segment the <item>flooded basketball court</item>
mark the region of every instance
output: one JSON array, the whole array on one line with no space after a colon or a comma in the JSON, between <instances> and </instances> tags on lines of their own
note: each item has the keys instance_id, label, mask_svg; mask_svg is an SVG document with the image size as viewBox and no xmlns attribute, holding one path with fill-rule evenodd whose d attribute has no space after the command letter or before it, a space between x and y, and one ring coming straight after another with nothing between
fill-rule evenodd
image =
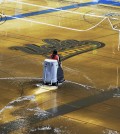
<instances>
[{"instance_id":1,"label":"flooded basketball court","mask_svg":"<svg viewBox=\"0 0 120 134\"><path fill-rule=\"evenodd\" d=\"M84 0L85 1L71 0L60 0L62 1L54 0L29 1L27 0L1 0L0 3L0 77L0 134L78 134L119 134L120 132L120 86L120 16L120 12L119 1L113 3L113 5L102 3L103 2ZM56 89L54 91L51 87L45 88L37 87L36 85L41 83L43 75L43 63L46 58L48 58L54 49L57 49L62 61L62 66L65 78L65 82Z\"/></svg>"}]
</instances>

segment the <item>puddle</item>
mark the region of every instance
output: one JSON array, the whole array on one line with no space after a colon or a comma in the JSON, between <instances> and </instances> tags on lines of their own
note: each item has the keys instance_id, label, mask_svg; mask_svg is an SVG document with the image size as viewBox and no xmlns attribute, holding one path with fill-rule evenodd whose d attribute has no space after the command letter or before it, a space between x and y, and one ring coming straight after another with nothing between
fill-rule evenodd
<instances>
[{"instance_id":1,"label":"puddle","mask_svg":"<svg viewBox=\"0 0 120 134\"><path fill-rule=\"evenodd\" d=\"M103 134L119 134L119 132L114 130L107 129L103 131Z\"/></svg>"},{"instance_id":2,"label":"puddle","mask_svg":"<svg viewBox=\"0 0 120 134\"><path fill-rule=\"evenodd\" d=\"M35 99L36 99L34 95L30 95L32 96L25 96L17 98L17 99L10 102L2 109L0 111L0 118L1 122L0 127L0 132L3 134L16 133L23 134L21 133L28 134L36 134L40 133L49 134L67 134L67 132L66 127L54 127L51 125L53 124L49 125L50 123L48 122L47 121L49 121L49 117L53 116L52 115L52 114L44 110L39 107L38 107L37 103ZM44 123L44 119L46 122L47 123Z\"/></svg>"}]
</instances>

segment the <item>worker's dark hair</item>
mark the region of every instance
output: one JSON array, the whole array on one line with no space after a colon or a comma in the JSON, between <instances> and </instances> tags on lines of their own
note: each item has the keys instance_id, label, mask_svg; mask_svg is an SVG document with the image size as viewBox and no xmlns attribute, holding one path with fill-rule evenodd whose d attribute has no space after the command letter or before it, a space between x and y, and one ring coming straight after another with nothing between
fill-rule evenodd
<instances>
[{"instance_id":1,"label":"worker's dark hair","mask_svg":"<svg viewBox=\"0 0 120 134\"><path fill-rule=\"evenodd\" d=\"M57 55L57 50L55 50L54 49L53 54Z\"/></svg>"},{"instance_id":2,"label":"worker's dark hair","mask_svg":"<svg viewBox=\"0 0 120 134\"><path fill-rule=\"evenodd\" d=\"M54 58L57 54L57 50L53 50L52 57L51 55L52 59L54 59Z\"/></svg>"}]
</instances>

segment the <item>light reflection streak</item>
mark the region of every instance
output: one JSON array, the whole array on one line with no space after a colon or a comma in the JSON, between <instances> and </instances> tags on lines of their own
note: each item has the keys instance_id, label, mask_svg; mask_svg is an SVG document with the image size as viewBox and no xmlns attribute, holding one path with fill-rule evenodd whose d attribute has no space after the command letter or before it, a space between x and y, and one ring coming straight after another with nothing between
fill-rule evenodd
<instances>
[{"instance_id":1,"label":"light reflection streak","mask_svg":"<svg viewBox=\"0 0 120 134\"><path fill-rule=\"evenodd\" d=\"M38 86L38 87L35 92L35 95L38 95L42 93L52 91L57 89L59 87L55 86L51 86L41 85L39 87L38 83L36 86Z\"/></svg>"}]
</instances>

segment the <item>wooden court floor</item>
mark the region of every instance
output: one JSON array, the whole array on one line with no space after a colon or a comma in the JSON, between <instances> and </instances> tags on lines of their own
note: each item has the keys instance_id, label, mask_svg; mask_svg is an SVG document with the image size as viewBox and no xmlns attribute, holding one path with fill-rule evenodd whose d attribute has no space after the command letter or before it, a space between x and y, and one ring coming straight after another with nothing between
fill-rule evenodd
<instances>
[{"instance_id":1,"label":"wooden court floor","mask_svg":"<svg viewBox=\"0 0 120 134\"><path fill-rule=\"evenodd\" d=\"M64 134L120 134L120 114L120 94L119 90L120 86L120 52L119 48L120 42L120 37L119 33L120 27L120 16L119 7L100 5L94 2L87 0L80 1L76 0L72 1L60 0L62 1L54 0L43 0L39 1L35 0L1 0L0 3L0 110L0 133L5 134ZM62 65L66 81L56 90L41 90L35 86L42 78L43 62L45 59L57 45L60 46L58 51L60 55L67 58L62 61ZM97 49L94 42L99 42L104 45ZM83 42L83 47L79 46ZM36 49L42 47L39 51ZM53 47L45 47L50 45Z\"/></svg>"}]
</instances>

